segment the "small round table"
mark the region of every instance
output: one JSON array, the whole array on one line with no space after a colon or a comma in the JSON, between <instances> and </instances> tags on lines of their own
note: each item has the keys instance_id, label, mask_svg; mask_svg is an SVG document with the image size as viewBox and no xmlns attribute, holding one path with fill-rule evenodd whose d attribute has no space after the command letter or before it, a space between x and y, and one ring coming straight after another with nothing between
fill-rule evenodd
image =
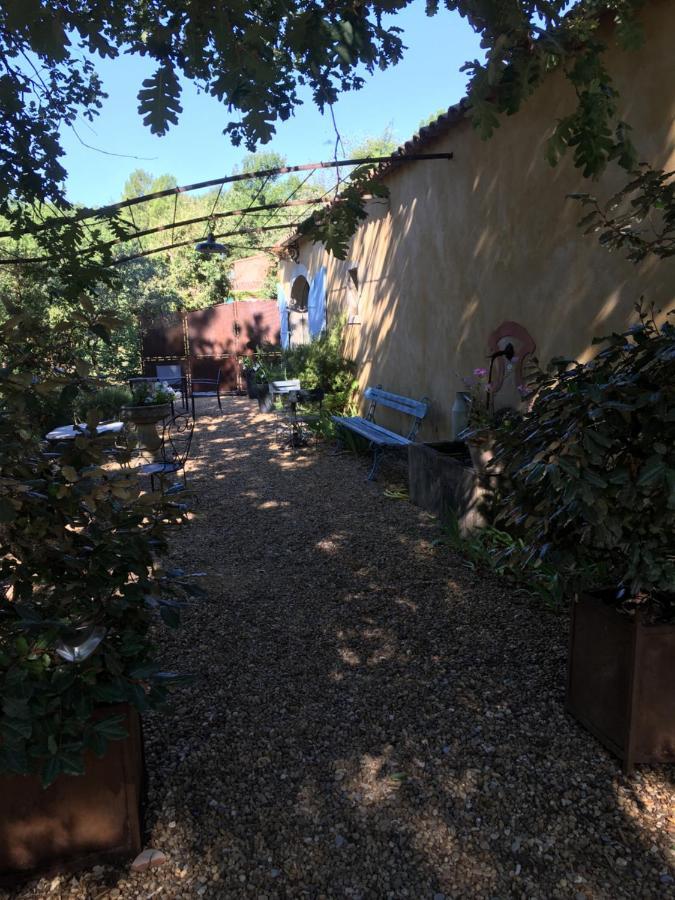
<instances>
[{"instance_id":1,"label":"small round table","mask_svg":"<svg viewBox=\"0 0 675 900\"><path fill-rule=\"evenodd\" d=\"M54 442L73 440L80 435L91 436L89 427L85 424L74 424L61 426L51 431L44 436L47 441ZM121 433L125 427L123 422L119 421L100 423L96 428L95 436L99 437L107 435L113 435Z\"/></svg>"}]
</instances>

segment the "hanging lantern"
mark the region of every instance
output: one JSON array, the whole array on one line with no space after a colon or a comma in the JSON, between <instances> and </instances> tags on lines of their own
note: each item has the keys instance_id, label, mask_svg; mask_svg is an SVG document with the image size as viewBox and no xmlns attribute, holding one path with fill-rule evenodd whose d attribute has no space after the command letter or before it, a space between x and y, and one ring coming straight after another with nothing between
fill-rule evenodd
<instances>
[{"instance_id":1,"label":"hanging lantern","mask_svg":"<svg viewBox=\"0 0 675 900\"><path fill-rule=\"evenodd\" d=\"M199 242L195 247L195 251L201 254L208 256L214 254L227 255L230 251L226 246L215 241L213 233L209 231L206 240Z\"/></svg>"}]
</instances>

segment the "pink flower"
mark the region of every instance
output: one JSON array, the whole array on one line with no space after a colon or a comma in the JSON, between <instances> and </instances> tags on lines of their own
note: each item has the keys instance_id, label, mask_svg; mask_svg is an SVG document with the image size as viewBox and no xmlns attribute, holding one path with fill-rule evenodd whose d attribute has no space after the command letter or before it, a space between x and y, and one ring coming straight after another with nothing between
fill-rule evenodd
<instances>
[{"instance_id":1,"label":"pink flower","mask_svg":"<svg viewBox=\"0 0 675 900\"><path fill-rule=\"evenodd\" d=\"M487 375L487 369L483 368L476 368L473 372L474 376L479 377L483 377Z\"/></svg>"}]
</instances>

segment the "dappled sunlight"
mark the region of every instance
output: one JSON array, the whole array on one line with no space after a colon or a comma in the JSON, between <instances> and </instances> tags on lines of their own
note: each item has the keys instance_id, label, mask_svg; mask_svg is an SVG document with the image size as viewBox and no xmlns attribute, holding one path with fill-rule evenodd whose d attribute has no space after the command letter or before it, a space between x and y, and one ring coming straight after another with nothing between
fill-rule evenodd
<instances>
[{"instance_id":1,"label":"dappled sunlight","mask_svg":"<svg viewBox=\"0 0 675 900\"><path fill-rule=\"evenodd\" d=\"M324 553L331 555L335 555L339 553L344 549L345 535L334 535L329 537L323 538L315 544L316 549Z\"/></svg>"},{"instance_id":2,"label":"dappled sunlight","mask_svg":"<svg viewBox=\"0 0 675 900\"><path fill-rule=\"evenodd\" d=\"M354 651L347 647L342 647L337 649L337 653L342 662L349 666L357 666L361 665L361 659Z\"/></svg>"},{"instance_id":3,"label":"dappled sunlight","mask_svg":"<svg viewBox=\"0 0 675 900\"><path fill-rule=\"evenodd\" d=\"M409 612L414 614L418 612L418 604L408 599L398 598L394 600L394 603L400 606Z\"/></svg>"},{"instance_id":4,"label":"dappled sunlight","mask_svg":"<svg viewBox=\"0 0 675 900\"><path fill-rule=\"evenodd\" d=\"M291 451L288 456L277 456L272 460L272 464L282 470L295 470L310 469L315 464L311 457L295 455Z\"/></svg>"},{"instance_id":5,"label":"dappled sunlight","mask_svg":"<svg viewBox=\"0 0 675 900\"><path fill-rule=\"evenodd\" d=\"M336 777L340 777L340 787L349 800L356 801L362 807L380 805L394 798L398 793L402 784L401 774L396 769L393 758L393 747L388 747L382 755L364 754L355 766L346 761L336 761L335 766Z\"/></svg>"},{"instance_id":6,"label":"dappled sunlight","mask_svg":"<svg viewBox=\"0 0 675 900\"><path fill-rule=\"evenodd\" d=\"M378 646L373 649L367 656L365 660L366 665L370 666L393 659L396 653L396 643L391 634L382 629L366 629L362 631L362 637L365 641L372 642L377 642Z\"/></svg>"},{"instance_id":7,"label":"dappled sunlight","mask_svg":"<svg viewBox=\"0 0 675 900\"><path fill-rule=\"evenodd\" d=\"M605 323L612 315L621 301L621 285L608 296L603 304L597 312L592 322L592 328L594 332L599 334L601 329L605 328ZM588 347L587 350L579 356L580 361L585 362L593 356L596 351Z\"/></svg>"},{"instance_id":8,"label":"dappled sunlight","mask_svg":"<svg viewBox=\"0 0 675 900\"><path fill-rule=\"evenodd\" d=\"M287 501L270 500L262 503L258 506L258 509L263 510L267 510L278 509L284 507L289 507L291 504Z\"/></svg>"},{"instance_id":9,"label":"dappled sunlight","mask_svg":"<svg viewBox=\"0 0 675 900\"><path fill-rule=\"evenodd\" d=\"M621 776L614 761L563 713L562 703L566 646L564 628L555 616L535 613L500 585L462 567L439 542L436 522L403 500L386 499L382 484L366 482L367 463L352 455L313 446L301 455L277 450L273 417L260 417L250 400L229 397L214 430L203 427L193 484L199 495L193 522L174 543L173 564L207 574L208 598L189 603L183 629L165 635L162 661L166 668L197 673L196 685L177 691L168 720L149 715L146 727L150 775L149 844L168 853L169 861L154 883L195 895L204 876L217 878L212 896L239 896L242 872L251 896L297 896L311 883L331 884L344 896L525 896L567 896L562 879L587 896L614 900L628 874L606 864L605 845L590 829L597 825L595 808L610 811L605 827L611 846L627 846L654 886L655 859L668 858L662 819L673 790L665 775L648 770L632 781ZM550 849L565 845L564 863ZM660 797L658 815L644 811ZM593 871L606 873L605 883L593 879Z\"/></svg>"}]
</instances>

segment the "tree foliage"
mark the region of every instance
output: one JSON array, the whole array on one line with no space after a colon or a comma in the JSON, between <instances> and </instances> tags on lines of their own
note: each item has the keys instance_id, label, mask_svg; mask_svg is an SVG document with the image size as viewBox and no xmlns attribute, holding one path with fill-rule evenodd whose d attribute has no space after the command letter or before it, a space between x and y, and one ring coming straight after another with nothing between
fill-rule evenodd
<instances>
[{"instance_id":1,"label":"tree foliage","mask_svg":"<svg viewBox=\"0 0 675 900\"><path fill-rule=\"evenodd\" d=\"M299 90L307 85L320 109L334 102L340 92L362 87L365 74L397 63L405 51L400 29L386 17L405 8L412 0L387 0L364 3L264 0L243 4L188 3L184 0L149 0L143 3L92 3L81 0L64 0L58 4L58 17L47 0L7 0L0 11L0 160L3 174L0 190L0 212L8 214L11 196L31 202L65 202L59 128L73 123L78 115L95 116L105 95L95 69L95 56L115 58L123 51L151 59L156 69L139 89L139 112L152 131L162 135L179 120L182 76L224 103L231 112L224 129L236 145L243 140L250 150L272 138L276 121L288 119L300 102ZM582 0L570 6L568 0L447 0L444 7L465 17L481 37L486 59L468 61L470 107L474 123L486 138L498 127L500 114L514 114L550 72L559 68L574 86L577 107L557 124L548 150L552 161L572 146L576 163L588 175L597 175L613 157L628 165L633 153L626 124L617 119L617 95L603 61L606 41L598 30L602 12L614 17L617 38L624 47L634 47L642 36L635 16L643 0ZM427 0L427 15L438 14L437 0Z\"/></svg>"},{"instance_id":2,"label":"tree foliage","mask_svg":"<svg viewBox=\"0 0 675 900\"><path fill-rule=\"evenodd\" d=\"M265 247L265 235L249 231L261 224L284 222L289 214L283 209L231 216L220 220L208 217L259 205L282 202L291 192L297 200L317 193L316 187L293 174L283 179L252 177L232 184L226 189L158 198L129 208L123 241L112 244L121 234L104 222L82 231L81 239L65 248L70 256L76 250L75 264L86 272L86 266L101 262L95 283L91 285L97 313L115 324L107 338L81 327L76 334L76 343L94 371L121 378L140 371L140 323L171 315L178 311L204 308L232 298L230 275L233 261L254 253ZM42 318L45 323L53 326L68 319L72 298L64 293L63 255L51 265L0 265L0 300ZM18 240L7 238L0 240L0 256L30 258L48 255L53 237L60 248L71 226L54 235L49 232L26 234ZM143 196L177 186L175 177L167 174L156 177L140 168L131 173L123 188L122 199ZM229 255L209 257L194 253L194 243L203 239L209 228L234 230L238 222L248 230L224 239ZM242 173L281 167L286 161L276 153L248 154L241 162ZM108 265L126 256L150 251L174 242L189 242L165 252L142 256L118 265ZM69 409L53 405L54 416L68 421ZM206 219L188 226L172 227L175 220ZM48 219L55 214L43 206L35 208ZM158 231L136 239L132 235L151 229ZM285 231L271 232L277 241ZM266 284L266 296L270 295L270 284ZM41 242L48 241L46 251Z\"/></svg>"},{"instance_id":3,"label":"tree foliage","mask_svg":"<svg viewBox=\"0 0 675 900\"><path fill-rule=\"evenodd\" d=\"M359 224L367 218L366 201L368 197L387 197L389 193L387 187L378 178L371 166L360 166L354 170L334 201L326 208L312 214L299 227L299 232L324 245L327 251L343 261L347 255L351 239Z\"/></svg>"},{"instance_id":4,"label":"tree foliage","mask_svg":"<svg viewBox=\"0 0 675 900\"><path fill-rule=\"evenodd\" d=\"M358 383L356 379L356 363L344 356L344 336L345 320L337 317L329 328L313 338L309 343L296 346L283 351L281 361L283 367L284 377L299 379L304 388L311 389L322 388L326 393L324 404L326 414L347 415L354 403L355 393Z\"/></svg>"},{"instance_id":5,"label":"tree foliage","mask_svg":"<svg viewBox=\"0 0 675 900\"><path fill-rule=\"evenodd\" d=\"M116 322L98 313L90 296L82 296L54 322L7 303L8 315L0 325L0 544L0 771L18 773L39 772L46 786L61 773L80 774L86 749L103 754L108 740L125 736L114 716L95 723L93 716L95 706L128 701L142 710L163 703L172 676L162 674L153 657L152 626L159 617L174 625L182 594L191 586L161 570L158 555L166 548L166 531L182 519L181 507L140 489L139 482L124 464L128 458L122 451L112 459L98 442L83 435L59 447L57 453L47 452L41 438L51 421L53 407L73 399L90 380L90 366L81 350L87 334L107 335ZM68 661L61 653L83 633L103 635L93 654L80 662ZM91 429L98 423L100 409L89 409L86 420Z\"/></svg>"},{"instance_id":6,"label":"tree foliage","mask_svg":"<svg viewBox=\"0 0 675 900\"><path fill-rule=\"evenodd\" d=\"M588 210L578 224L586 234L597 234L599 242L611 250L617 249L624 250L628 259L634 262L640 262L650 255L662 259L675 256L675 173L656 170L643 164L635 170L633 178L604 204L589 193L574 194L570 197L580 202Z\"/></svg>"}]
</instances>

